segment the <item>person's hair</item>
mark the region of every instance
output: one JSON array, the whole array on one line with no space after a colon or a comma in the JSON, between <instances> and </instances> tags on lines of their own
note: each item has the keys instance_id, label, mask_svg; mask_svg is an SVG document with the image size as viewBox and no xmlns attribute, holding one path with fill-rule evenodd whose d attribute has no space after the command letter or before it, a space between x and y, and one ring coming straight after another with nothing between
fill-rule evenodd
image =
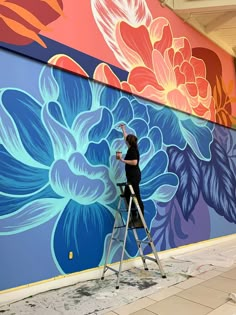
<instances>
[{"instance_id":1,"label":"person's hair","mask_svg":"<svg viewBox=\"0 0 236 315\"><path fill-rule=\"evenodd\" d=\"M138 148L138 140L136 136L132 134L128 134L126 137L126 142L132 147Z\"/></svg>"}]
</instances>

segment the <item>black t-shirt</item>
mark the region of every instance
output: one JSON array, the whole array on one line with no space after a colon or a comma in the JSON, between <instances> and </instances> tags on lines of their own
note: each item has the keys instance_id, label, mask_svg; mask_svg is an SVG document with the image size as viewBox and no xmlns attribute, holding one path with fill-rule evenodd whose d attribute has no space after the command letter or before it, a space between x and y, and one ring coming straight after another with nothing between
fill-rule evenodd
<instances>
[{"instance_id":1,"label":"black t-shirt","mask_svg":"<svg viewBox=\"0 0 236 315\"><path fill-rule=\"evenodd\" d=\"M125 169L126 173L127 181L134 180L140 180L141 173L140 170L139 165L139 161L140 157L138 149L134 147L130 147L127 151L125 158L125 160L138 160L137 165L131 165L125 164Z\"/></svg>"}]
</instances>

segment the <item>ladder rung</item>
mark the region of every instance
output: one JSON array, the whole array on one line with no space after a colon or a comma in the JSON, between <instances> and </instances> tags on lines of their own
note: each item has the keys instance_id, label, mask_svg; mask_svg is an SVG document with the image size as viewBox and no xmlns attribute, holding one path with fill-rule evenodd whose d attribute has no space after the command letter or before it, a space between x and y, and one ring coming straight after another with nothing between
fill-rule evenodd
<instances>
[{"instance_id":1,"label":"ladder rung","mask_svg":"<svg viewBox=\"0 0 236 315\"><path fill-rule=\"evenodd\" d=\"M139 243L142 243L150 245L152 243L149 241L139 240L135 240Z\"/></svg>"},{"instance_id":2,"label":"ladder rung","mask_svg":"<svg viewBox=\"0 0 236 315\"><path fill-rule=\"evenodd\" d=\"M126 181L125 183L117 183L117 186L126 186L127 185Z\"/></svg>"},{"instance_id":3,"label":"ladder rung","mask_svg":"<svg viewBox=\"0 0 236 315\"><path fill-rule=\"evenodd\" d=\"M126 227L126 225L124 225L120 226L114 227L114 229L117 229Z\"/></svg>"},{"instance_id":4,"label":"ladder rung","mask_svg":"<svg viewBox=\"0 0 236 315\"><path fill-rule=\"evenodd\" d=\"M145 256L141 256L145 259L147 259L157 263L157 260L154 258L144 255Z\"/></svg>"},{"instance_id":5,"label":"ladder rung","mask_svg":"<svg viewBox=\"0 0 236 315\"><path fill-rule=\"evenodd\" d=\"M120 273L115 269L111 267L107 266L106 266L106 268L112 271L117 274Z\"/></svg>"},{"instance_id":6,"label":"ladder rung","mask_svg":"<svg viewBox=\"0 0 236 315\"><path fill-rule=\"evenodd\" d=\"M122 212L128 212L126 208L121 209L123 208L119 209L118 209L115 211Z\"/></svg>"},{"instance_id":7,"label":"ladder rung","mask_svg":"<svg viewBox=\"0 0 236 315\"><path fill-rule=\"evenodd\" d=\"M112 237L112 240L115 240L123 243L125 241L118 238Z\"/></svg>"}]
</instances>

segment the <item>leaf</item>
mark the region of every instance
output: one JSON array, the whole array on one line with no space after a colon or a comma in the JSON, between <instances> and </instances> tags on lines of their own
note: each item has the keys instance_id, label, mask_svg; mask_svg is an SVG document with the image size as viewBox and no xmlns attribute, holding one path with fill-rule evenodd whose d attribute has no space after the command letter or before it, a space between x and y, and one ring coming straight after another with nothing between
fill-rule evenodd
<instances>
[{"instance_id":1,"label":"leaf","mask_svg":"<svg viewBox=\"0 0 236 315\"><path fill-rule=\"evenodd\" d=\"M234 86L234 80L230 80L228 86L228 92L227 90L228 94L231 94L233 92Z\"/></svg>"},{"instance_id":2,"label":"leaf","mask_svg":"<svg viewBox=\"0 0 236 315\"><path fill-rule=\"evenodd\" d=\"M26 37L30 39L39 43L42 47L46 48L46 44L43 41L37 34L37 33L29 29L22 24L12 19L6 17L1 14L0 13L0 17L9 28L16 33L21 36Z\"/></svg>"},{"instance_id":3,"label":"leaf","mask_svg":"<svg viewBox=\"0 0 236 315\"><path fill-rule=\"evenodd\" d=\"M188 221L189 217L193 210L199 198L200 190L201 176L201 172L199 168L199 161L193 153L190 147L187 146L185 150L181 151L180 149L174 147L170 147L167 152L170 160L168 170L174 173L178 176L179 180L179 186L176 195L176 197L181 207L184 218Z\"/></svg>"},{"instance_id":4,"label":"leaf","mask_svg":"<svg viewBox=\"0 0 236 315\"><path fill-rule=\"evenodd\" d=\"M145 1L141 0L134 0L130 1L124 0L91 0L91 5L95 21L96 21L97 25L109 47L110 47L118 61L123 65L125 69L129 69L129 65L120 50L119 45L116 39L115 34L116 27L119 22L124 21L131 25L135 27L142 25L148 26L152 20L152 16Z\"/></svg>"},{"instance_id":5,"label":"leaf","mask_svg":"<svg viewBox=\"0 0 236 315\"><path fill-rule=\"evenodd\" d=\"M211 148L212 154L212 158L210 162L200 161L203 180L202 185L202 193L204 198L208 205L214 209L219 215L223 216L230 222L236 222L236 208L235 187L236 185L235 176L230 166L230 162L226 152L223 146L221 146L219 142L215 140L212 144Z\"/></svg>"}]
</instances>

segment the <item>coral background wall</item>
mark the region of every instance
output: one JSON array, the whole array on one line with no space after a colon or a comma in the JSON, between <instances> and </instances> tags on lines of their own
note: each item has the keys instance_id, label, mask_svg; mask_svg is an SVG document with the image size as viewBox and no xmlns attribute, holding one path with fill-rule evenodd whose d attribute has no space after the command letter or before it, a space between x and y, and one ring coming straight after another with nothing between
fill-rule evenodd
<instances>
[{"instance_id":1,"label":"coral background wall","mask_svg":"<svg viewBox=\"0 0 236 315\"><path fill-rule=\"evenodd\" d=\"M234 233L236 219L235 172L236 168L235 107L235 72L233 58L175 17L171 11L162 7L154 0L119 1L93 0L84 2L62 1L13 1L0 3L0 26L4 31L0 35L2 49L0 53L0 153L1 157L0 180L0 245L1 251L0 274L0 291L22 285L96 267L104 263L104 255L112 228L118 193L115 183L124 180L124 168L115 158L115 150L127 151L121 133L117 126L125 122L128 132L138 134L141 157L140 166L142 170L141 192L145 207L145 216L158 251ZM125 258L136 256L137 250L130 234ZM111 261L118 261L120 248L118 244L112 253ZM72 250L75 258L69 260L68 255ZM140 238L145 234L140 230Z\"/></svg>"}]
</instances>

